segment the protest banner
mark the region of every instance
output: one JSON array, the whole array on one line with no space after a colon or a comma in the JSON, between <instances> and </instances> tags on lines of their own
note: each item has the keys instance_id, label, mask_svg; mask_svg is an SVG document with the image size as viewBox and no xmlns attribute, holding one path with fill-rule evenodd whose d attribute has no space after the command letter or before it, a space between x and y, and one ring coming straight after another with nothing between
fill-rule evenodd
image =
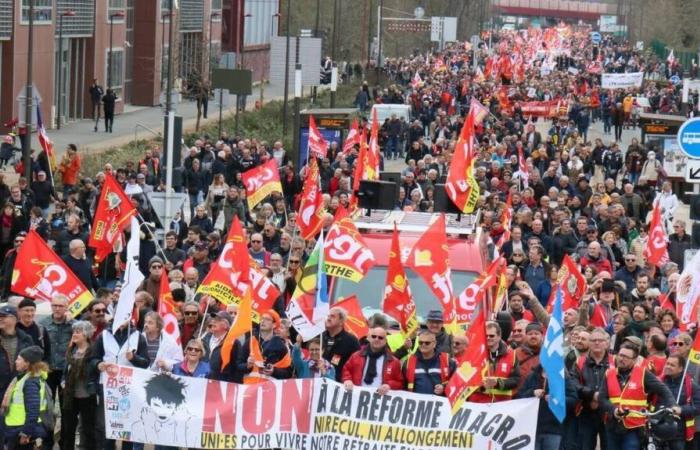
<instances>
[{"instance_id":1,"label":"protest banner","mask_svg":"<svg viewBox=\"0 0 700 450\"><path fill-rule=\"evenodd\" d=\"M643 79L643 72L635 72L631 73L603 73L602 78L601 87L604 89L624 89L632 87L641 87Z\"/></svg>"},{"instance_id":2,"label":"protest banner","mask_svg":"<svg viewBox=\"0 0 700 450\"><path fill-rule=\"evenodd\" d=\"M548 101L537 101L523 102L519 103L523 116L538 117L558 117L560 102L557 100L550 100Z\"/></svg>"},{"instance_id":3,"label":"protest banner","mask_svg":"<svg viewBox=\"0 0 700 450\"><path fill-rule=\"evenodd\" d=\"M106 438L170 446L212 449L255 449L278 448L302 450L414 450L429 448L433 450L502 448L510 450L533 449L539 400L535 398L487 404L466 403L453 415L446 398L393 390L384 396L376 395L376 389L356 387L349 392L339 383L321 378L278 380L258 384L242 385L198 378L180 377L131 367L115 366L108 370L104 386Z\"/></svg>"}]
</instances>

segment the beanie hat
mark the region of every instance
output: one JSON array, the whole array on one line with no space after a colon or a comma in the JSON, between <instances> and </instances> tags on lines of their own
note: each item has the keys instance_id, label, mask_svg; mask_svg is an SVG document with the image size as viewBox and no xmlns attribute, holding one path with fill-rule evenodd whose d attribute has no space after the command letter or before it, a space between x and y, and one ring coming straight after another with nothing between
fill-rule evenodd
<instances>
[{"instance_id":1,"label":"beanie hat","mask_svg":"<svg viewBox=\"0 0 700 450\"><path fill-rule=\"evenodd\" d=\"M20 301L17 308L20 309L27 307L31 307L36 308L36 304L32 299L28 298L25 297L24 299Z\"/></svg>"},{"instance_id":2,"label":"beanie hat","mask_svg":"<svg viewBox=\"0 0 700 450\"><path fill-rule=\"evenodd\" d=\"M35 345L26 348L22 350L18 355L28 363L32 364L36 363L42 360L44 353L40 346Z\"/></svg>"},{"instance_id":3,"label":"beanie hat","mask_svg":"<svg viewBox=\"0 0 700 450\"><path fill-rule=\"evenodd\" d=\"M532 322L528 324L525 329L525 333L527 333L530 331L537 331L541 333L542 333L542 328L541 324L534 322Z\"/></svg>"},{"instance_id":4,"label":"beanie hat","mask_svg":"<svg viewBox=\"0 0 700 450\"><path fill-rule=\"evenodd\" d=\"M275 310L271 309L266 311L263 315L268 315L272 318L274 325L274 329L278 329L279 328L281 324L281 320L280 316Z\"/></svg>"},{"instance_id":5,"label":"beanie hat","mask_svg":"<svg viewBox=\"0 0 700 450\"><path fill-rule=\"evenodd\" d=\"M163 259L158 256L153 256L149 261L149 269L154 263L158 263L162 265L163 265Z\"/></svg>"}]
</instances>

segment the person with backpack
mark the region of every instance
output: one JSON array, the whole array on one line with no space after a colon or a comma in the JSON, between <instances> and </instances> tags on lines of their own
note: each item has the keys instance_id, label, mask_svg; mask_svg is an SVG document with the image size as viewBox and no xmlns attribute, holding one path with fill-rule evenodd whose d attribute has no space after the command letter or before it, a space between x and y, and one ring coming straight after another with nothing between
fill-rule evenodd
<instances>
[{"instance_id":1,"label":"person with backpack","mask_svg":"<svg viewBox=\"0 0 700 450\"><path fill-rule=\"evenodd\" d=\"M3 399L2 406L5 413L5 435L4 444L8 450L29 450L42 447L43 440L48 435L47 430L53 430L53 425L49 419L51 412L48 399L49 390L45 382L48 372L48 365L42 360L44 352L41 347L34 345L21 351L18 355L15 363L18 374L9 387L8 392Z\"/></svg>"},{"instance_id":2,"label":"person with backpack","mask_svg":"<svg viewBox=\"0 0 700 450\"><path fill-rule=\"evenodd\" d=\"M418 346L418 351L410 356L404 363L402 369L407 391L425 394L444 395L445 387L450 378L456 369L456 363L454 359L450 358L449 354L444 352L436 351L437 342L436 335L427 330L422 330L417 334Z\"/></svg>"}]
</instances>

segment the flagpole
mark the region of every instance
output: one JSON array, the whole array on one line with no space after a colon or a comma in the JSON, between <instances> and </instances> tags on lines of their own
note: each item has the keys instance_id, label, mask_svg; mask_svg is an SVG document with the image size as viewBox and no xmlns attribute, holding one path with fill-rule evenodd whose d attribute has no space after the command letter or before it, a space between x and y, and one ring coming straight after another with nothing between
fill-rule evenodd
<instances>
[{"instance_id":1,"label":"flagpole","mask_svg":"<svg viewBox=\"0 0 700 450\"><path fill-rule=\"evenodd\" d=\"M164 251L158 242L156 238L155 231L150 227L148 223L138 211L137 213L138 217L141 221L141 225L146 227L147 231L148 230L157 249L163 256L165 256Z\"/></svg>"},{"instance_id":2,"label":"flagpole","mask_svg":"<svg viewBox=\"0 0 700 450\"><path fill-rule=\"evenodd\" d=\"M690 358L689 357L686 361L685 367L682 375L676 400L676 403L679 403L681 393L683 390L684 383L689 366L690 362Z\"/></svg>"},{"instance_id":3,"label":"flagpole","mask_svg":"<svg viewBox=\"0 0 700 450\"><path fill-rule=\"evenodd\" d=\"M209 300L207 299L205 308L204 313L202 319L202 321L198 335L198 339L201 339L206 321L206 317L208 313L209 305Z\"/></svg>"}]
</instances>

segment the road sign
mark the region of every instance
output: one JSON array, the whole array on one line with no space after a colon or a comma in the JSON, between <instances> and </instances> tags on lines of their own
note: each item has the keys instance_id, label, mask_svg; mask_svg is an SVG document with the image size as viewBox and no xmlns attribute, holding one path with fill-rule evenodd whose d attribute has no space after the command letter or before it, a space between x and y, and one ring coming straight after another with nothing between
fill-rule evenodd
<instances>
[{"instance_id":1,"label":"road sign","mask_svg":"<svg viewBox=\"0 0 700 450\"><path fill-rule=\"evenodd\" d=\"M594 31L590 33L590 36L592 43L597 45L598 44L602 41L602 36L599 32L595 31Z\"/></svg>"},{"instance_id":2,"label":"road sign","mask_svg":"<svg viewBox=\"0 0 700 450\"><path fill-rule=\"evenodd\" d=\"M686 182L691 183L696 183L700 184L700 160L689 159L687 162L686 169L685 178Z\"/></svg>"},{"instance_id":3,"label":"road sign","mask_svg":"<svg viewBox=\"0 0 700 450\"><path fill-rule=\"evenodd\" d=\"M681 80L679 76L677 75L673 75L669 80L672 84L677 85L681 83Z\"/></svg>"},{"instance_id":4,"label":"road sign","mask_svg":"<svg viewBox=\"0 0 700 450\"><path fill-rule=\"evenodd\" d=\"M691 158L696 158L700 159L700 118L694 118L683 123L678 132L677 137L678 144L681 150Z\"/></svg>"}]
</instances>

